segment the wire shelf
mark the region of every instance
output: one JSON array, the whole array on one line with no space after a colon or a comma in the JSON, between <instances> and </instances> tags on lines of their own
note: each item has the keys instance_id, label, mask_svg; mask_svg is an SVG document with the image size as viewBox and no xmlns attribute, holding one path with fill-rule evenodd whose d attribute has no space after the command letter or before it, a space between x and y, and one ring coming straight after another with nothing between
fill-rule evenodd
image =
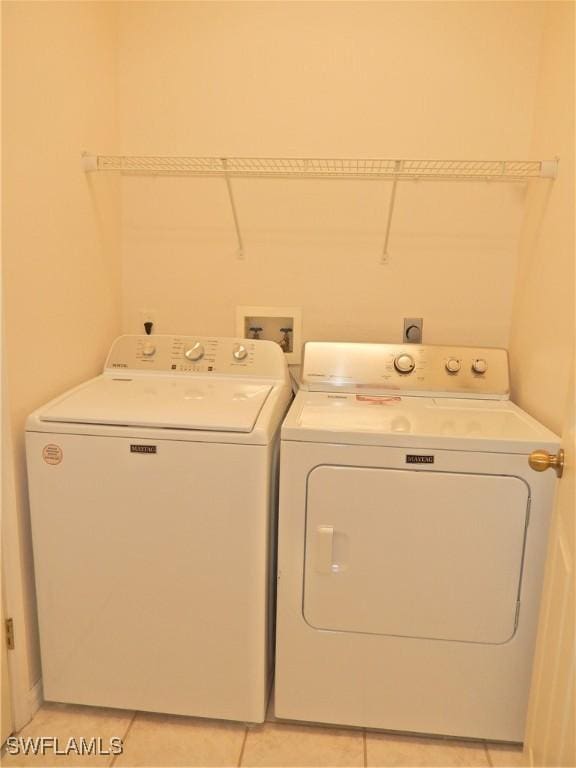
<instances>
[{"instance_id":1,"label":"wire shelf","mask_svg":"<svg viewBox=\"0 0 576 768\"><path fill-rule=\"evenodd\" d=\"M204 177L310 179L421 180L469 181L480 180L519 182L542 177L555 178L557 161L504 161L424 160L293 158L231 158L171 156L113 156L84 154L84 170L118 171L129 174L181 175Z\"/></svg>"},{"instance_id":2,"label":"wire shelf","mask_svg":"<svg viewBox=\"0 0 576 768\"><path fill-rule=\"evenodd\" d=\"M117 171L121 174L208 177L220 177L225 180L238 244L237 257L243 259L244 247L232 183L232 178L319 179L343 179L386 180L392 182L381 261L387 264L389 257L388 249L398 181L470 181L523 182L539 178L556 178L558 160L542 161L430 160L366 159L260 158L164 156L123 156L93 155L85 152L81 157L84 171Z\"/></svg>"}]
</instances>

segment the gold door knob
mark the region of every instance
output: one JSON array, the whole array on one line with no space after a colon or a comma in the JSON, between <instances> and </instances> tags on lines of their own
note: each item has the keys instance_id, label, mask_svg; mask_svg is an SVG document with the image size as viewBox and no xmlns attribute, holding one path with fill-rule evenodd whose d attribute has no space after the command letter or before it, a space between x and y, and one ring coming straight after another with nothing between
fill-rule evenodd
<instances>
[{"instance_id":1,"label":"gold door knob","mask_svg":"<svg viewBox=\"0 0 576 768\"><path fill-rule=\"evenodd\" d=\"M553 468L559 478L562 477L564 466L564 452L561 448L557 454L550 454L544 450L536 450L531 453L528 460L531 468L539 472L543 471L549 468Z\"/></svg>"}]
</instances>

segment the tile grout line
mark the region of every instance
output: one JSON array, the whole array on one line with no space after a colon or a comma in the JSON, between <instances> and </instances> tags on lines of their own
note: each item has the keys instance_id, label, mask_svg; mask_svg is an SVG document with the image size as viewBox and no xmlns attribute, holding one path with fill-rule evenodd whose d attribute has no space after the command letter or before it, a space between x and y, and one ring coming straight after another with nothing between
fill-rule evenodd
<instances>
[{"instance_id":1,"label":"tile grout line","mask_svg":"<svg viewBox=\"0 0 576 768\"><path fill-rule=\"evenodd\" d=\"M240 767L242 762L246 743L249 729L248 726L245 726L245 731L237 764L238 768Z\"/></svg>"},{"instance_id":2,"label":"tile grout line","mask_svg":"<svg viewBox=\"0 0 576 768\"><path fill-rule=\"evenodd\" d=\"M490 751L488 745L488 744L485 740L484 745L484 747L487 759L488 766L490 766L490 768L493 768L493 764L491 758Z\"/></svg>"},{"instance_id":3,"label":"tile grout line","mask_svg":"<svg viewBox=\"0 0 576 768\"><path fill-rule=\"evenodd\" d=\"M367 768L368 764L367 755L367 734L365 729L363 729L363 750L364 764L364 768Z\"/></svg>"},{"instance_id":4,"label":"tile grout line","mask_svg":"<svg viewBox=\"0 0 576 768\"><path fill-rule=\"evenodd\" d=\"M122 737L122 741L123 749L128 736L137 715L137 711L134 711L126 730ZM109 765L109 768L112 768L116 763L117 758L122 755L114 755L113 759Z\"/></svg>"}]
</instances>

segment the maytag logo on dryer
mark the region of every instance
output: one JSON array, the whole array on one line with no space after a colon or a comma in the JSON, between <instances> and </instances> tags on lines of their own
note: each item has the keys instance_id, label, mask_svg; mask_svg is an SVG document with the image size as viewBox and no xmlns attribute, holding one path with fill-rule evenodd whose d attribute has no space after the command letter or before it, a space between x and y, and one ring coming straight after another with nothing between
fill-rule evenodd
<instances>
[{"instance_id":1,"label":"maytag logo on dryer","mask_svg":"<svg viewBox=\"0 0 576 768\"><path fill-rule=\"evenodd\" d=\"M147 454L157 454L157 445L131 444L130 447L130 453Z\"/></svg>"},{"instance_id":2,"label":"maytag logo on dryer","mask_svg":"<svg viewBox=\"0 0 576 768\"><path fill-rule=\"evenodd\" d=\"M435 459L434 455L418 455L406 454L406 464L434 464Z\"/></svg>"}]
</instances>

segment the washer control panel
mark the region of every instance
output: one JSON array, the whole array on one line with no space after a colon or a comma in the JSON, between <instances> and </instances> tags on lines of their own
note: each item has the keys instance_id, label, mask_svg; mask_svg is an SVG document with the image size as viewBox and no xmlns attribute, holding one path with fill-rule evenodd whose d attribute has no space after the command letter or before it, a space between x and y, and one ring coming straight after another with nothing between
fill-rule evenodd
<instances>
[{"instance_id":1,"label":"washer control panel","mask_svg":"<svg viewBox=\"0 0 576 768\"><path fill-rule=\"evenodd\" d=\"M453 397L497 398L506 399L509 395L508 353L505 349L490 348L350 343L318 342L307 342L304 348L302 371L302 381L305 387L312 390L338 389L351 392L385 391Z\"/></svg>"},{"instance_id":2,"label":"washer control panel","mask_svg":"<svg viewBox=\"0 0 576 768\"><path fill-rule=\"evenodd\" d=\"M212 374L249 376L253 378L285 379L288 375L285 357L279 345L271 341L215 337L196 337L177 335L125 335L116 339L109 353L105 368L107 372L147 371L168 374Z\"/></svg>"}]
</instances>

